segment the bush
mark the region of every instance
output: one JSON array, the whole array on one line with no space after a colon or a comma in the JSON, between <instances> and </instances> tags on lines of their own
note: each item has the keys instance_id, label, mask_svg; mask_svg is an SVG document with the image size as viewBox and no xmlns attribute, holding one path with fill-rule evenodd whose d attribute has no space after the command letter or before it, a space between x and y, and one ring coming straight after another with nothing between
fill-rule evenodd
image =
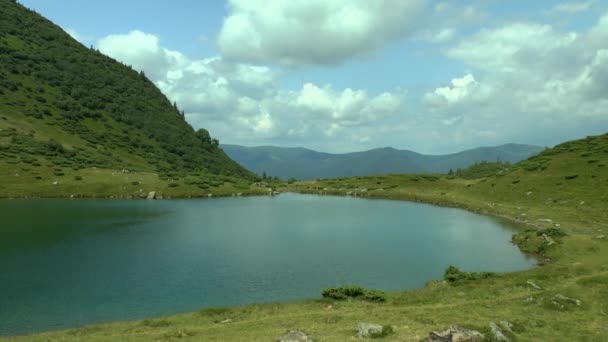
<instances>
[{"instance_id":1,"label":"bush","mask_svg":"<svg viewBox=\"0 0 608 342\"><path fill-rule=\"evenodd\" d=\"M476 280L490 278L495 276L495 273L489 272L466 272L462 271L456 267L451 265L445 270L444 275L444 280L449 281L447 282L454 283L463 280Z\"/></svg>"},{"instance_id":2,"label":"bush","mask_svg":"<svg viewBox=\"0 0 608 342\"><path fill-rule=\"evenodd\" d=\"M179 184L177 183L171 183L168 185L170 188L174 188L179 186Z\"/></svg>"},{"instance_id":3,"label":"bush","mask_svg":"<svg viewBox=\"0 0 608 342\"><path fill-rule=\"evenodd\" d=\"M74 180L79 181L83 180L83 177L81 176L76 176L75 175Z\"/></svg>"},{"instance_id":4,"label":"bush","mask_svg":"<svg viewBox=\"0 0 608 342\"><path fill-rule=\"evenodd\" d=\"M384 292L376 290L368 290L362 287L354 285L350 286L336 287L329 288L322 291L322 296L325 298L329 298L337 300L344 300L350 298L360 298L367 301L376 302L386 302L386 296Z\"/></svg>"}]
</instances>

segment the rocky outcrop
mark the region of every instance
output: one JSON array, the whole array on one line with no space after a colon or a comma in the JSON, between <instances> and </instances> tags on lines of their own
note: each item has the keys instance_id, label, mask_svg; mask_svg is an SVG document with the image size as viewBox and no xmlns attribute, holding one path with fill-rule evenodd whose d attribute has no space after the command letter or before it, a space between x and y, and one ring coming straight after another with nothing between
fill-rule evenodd
<instances>
[{"instance_id":1,"label":"rocky outcrop","mask_svg":"<svg viewBox=\"0 0 608 342\"><path fill-rule=\"evenodd\" d=\"M383 335L383 331L384 329L382 325L370 323L359 323L358 326L357 333L357 337L360 338L371 338L378 337Z\"/></svg>"},{"instance_id":2,"label":"rocky outcrop","mask_svg":"<svg viewBox=\"0 0 608 342\"><path fill-rule=\"evenodd\" d=\"M553 304L562 308L566 305L574 305L579 306L581 305L581 301L577 299L564 296L565 295L557 294L552 298L552 302Z\"/></svg>"},{"instance_id":3,"label":"rocky outcrop","mask_svg":"<svg viewBox=\"0 0 608 342\"><path fill-rule=\"evenodd\" d=\"M157 195L155 191L150 191L147 196L148 201L149 200L153 200L157 198Z\"/></svg>"},{"instance_id":4,"label":"rocky outcrop","mask_svg":"<svg viewBox=\"0 0 608 342\"><path fill-rule=\"evenodd\" d=\"M291 330L293 331L290 331L285 335L276 340L276 342L313 342L314 340L312 336L304 332L296 330Z\"/></svg>"},{"instance_id":5,"label":"rocky outcrop","mask_svg":"<svg viewBox=\"0 0 608 342\"><path fill-rule=\"evenodd\" d=\"M493 340L499 342L510 342L510 339L506 336L498 325L494 322L490 322L490 324L489 325L493 336Z\"/></svg>"},{"instance_id":6,"label":"rocky outcrop","mask_svg":"<svg viewBox=\"0 0 608 342\"><path fill-rule=\"evenodd\" d=\"M421 341L424 342L468 342L481 341L486 337L478 331L466 329L457 325L453 325L445 330L441 331L435 331L431 332L427 338Z\"/></svg>"},{"instance_id":7,"label":"rocky outcrop","mask_svg":"<svg viewBox=\"0 0 608 342\"><path fill-rule=\"evenodd\" d=\"M532 287L537 290L541 290L542 288L538 285L532 281L528 279L526 283Z\"/></svg>"}]
</instances>

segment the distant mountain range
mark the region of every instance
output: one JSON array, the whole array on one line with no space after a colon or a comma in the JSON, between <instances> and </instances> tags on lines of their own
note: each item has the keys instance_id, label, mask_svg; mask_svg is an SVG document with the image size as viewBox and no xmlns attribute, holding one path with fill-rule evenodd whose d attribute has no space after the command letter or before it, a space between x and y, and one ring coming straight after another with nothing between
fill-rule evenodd
<instances>
[{"instance_id":1,"label":"distant mountain range","mask_svg":"<svg viewBox=\"0 0 608 342\"><path fill-rule=\"evenodd\" d=\"M400 150L392 148L381 148L360 152L340 154L325 153L303 148L291 148L267 146L253 147L248 147L237 145L224 144L220 146L229 157L248 169L260 175L264 173L270 176L277 176L283 179L294 178L302 180L308 180L322 178L332 178L378 174L401 173L447 173L451 169L465 168L477 162L484 161L499 161L514 163L525 159L542 151L544 148L539 146L518 144L508 144L492 147L481 147L452 154L440 155L426 155L407 150Z\"/></svg>"}]
</instances>

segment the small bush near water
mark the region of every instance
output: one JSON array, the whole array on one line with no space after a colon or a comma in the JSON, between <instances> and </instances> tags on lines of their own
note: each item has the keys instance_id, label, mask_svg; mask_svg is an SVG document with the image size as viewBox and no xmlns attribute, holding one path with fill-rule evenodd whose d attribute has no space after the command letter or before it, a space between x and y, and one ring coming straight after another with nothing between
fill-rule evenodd
<instances>
[{"instance_id":1,"label":"small bush near water","mask_svg":"<svg viewBox=\"0 0 608 342\"><path fill-rule=\"evenodd\" d=\"M444 274L444 280L445 280L451 283L457 282L463 280L474 280L490 278L495 276L495 273L489 272L465 272L461 270L454 266L449 266L446 270Z\"/></svg>"},{"instance_id":2,"label":"small bush near water","mask_svg":"<svg viewBox=\"0 0 608 342\"><path fill-rule=\"evenodd\" d=\"M337 300L344 300L350 298L362 299L367 301L374 302L386 302L386 295L384 292L376 290L369 290L359 286L353 285L352 286L334 287L326 289L322 291L322 296L325 298L329 298Z\"/></svg>"}]
</instances>

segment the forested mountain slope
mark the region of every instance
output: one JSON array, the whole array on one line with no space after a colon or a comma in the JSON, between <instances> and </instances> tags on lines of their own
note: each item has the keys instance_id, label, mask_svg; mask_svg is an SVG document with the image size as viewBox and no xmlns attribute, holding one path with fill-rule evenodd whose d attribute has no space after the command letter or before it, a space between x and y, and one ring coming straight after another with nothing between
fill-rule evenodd
<instances>
[{"instance_id":1,"label":"forested mountain slope","mask_svg":"<svg viewBox=\"0 0 608 342\"><path fill-rule=\"evenodd\" d=\"M46 182L67 173L77 174L79 170L92 168L152 172L170 179L174 174L186 173L205 178L222 175L243 179L252 179L253 175L226 156L205 129L195 131L185 120L182 112L164 96L156 86L143 74L75 41L59 27L36 13L11 0L0 0L0 171L4 176L0 184L7 182L7 177L27 177L28 182Z\"/></svg>"}]
</instances>

